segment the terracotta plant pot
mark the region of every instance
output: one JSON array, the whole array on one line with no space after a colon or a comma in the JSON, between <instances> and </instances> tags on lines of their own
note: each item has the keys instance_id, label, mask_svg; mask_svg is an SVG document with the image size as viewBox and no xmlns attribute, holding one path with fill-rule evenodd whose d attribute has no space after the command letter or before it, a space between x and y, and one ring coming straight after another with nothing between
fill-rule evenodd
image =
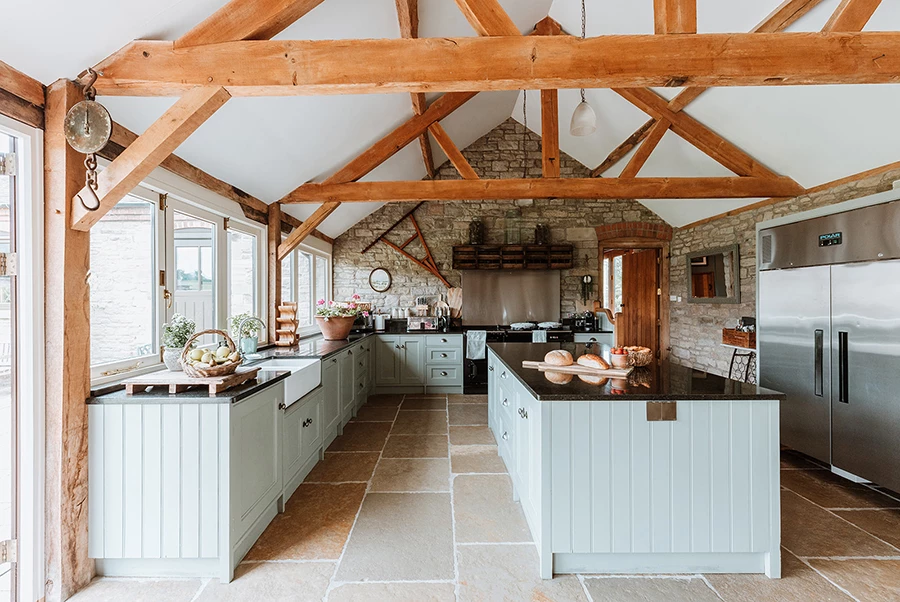
<instances>
[{"instance_id":1,"label":"terracotta plant pot","mask_svg":"<svg viewBox=\"0 0 900 602\"><path fill-rule=\"evenodd\" d=\"M319 328L326 340L340 340L347 339L353 327L356 317L355 316L341 317L332 317L327 319L317 316L316 321Z\"/></svg>"}]
</instances>

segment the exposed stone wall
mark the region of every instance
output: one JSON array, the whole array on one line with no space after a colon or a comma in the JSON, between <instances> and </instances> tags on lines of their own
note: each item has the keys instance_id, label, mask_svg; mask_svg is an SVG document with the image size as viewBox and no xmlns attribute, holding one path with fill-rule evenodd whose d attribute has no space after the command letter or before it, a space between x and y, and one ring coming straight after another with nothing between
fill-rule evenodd
<instances>
[{"instance_id":1,"label":"exposed stone wall","mask_svg":"<svg viewBox=\"0 0 900 602\"><path fill-rule=\"evenodd\" d=\"M777 204L714 221L694 228L676 230L671 249L671 294L681 296L684 301L671 304L671 325L670 334L672 358L679 363L695 366L719 374L728 374L732 350L721 347L721 328L734 327L741 316L756 316L756 223L889 190L895 180L900 179L900 169L828 190L798 197ZM696 251L733 245L740 244L740 279L741 303L728 305L687 303L687 278L686 255Z\"/></svg>"},{"instance_id":2,"label":"exposed stone wall","mask_svg":"<svg viewBox=\"0 0 900 602\"><path fill-rule=\"evenodd\" d=\"M645 207L631 200L529 199L514 201L484 201L430 202L420 208L415 215L440 271L452 286L460 286L461 274L452 269L452 245L467 244L469 224L474 217L480 217L485 224L485 243L505 243L506 214L511 210L516 211L524 243L533 242L535 224L544 223L550 227L552 243L572 243L575 247L575 268L561 273L561 311L563 316L576 311L580 295L580 276L590 272L598 282L598 251L596 227L621 222L663 223L661 219ZM376 211L334 241L334 296L336 300L348 299L355 291L381 311L399 306L411 307L417 296L435 297L447 290L437 278L381 242L363 255L359 252L415 205L392 203ZM541 177L541 157L540 138L510 118L462 152L481 178L490 179L522 177L525 169L522 147L524 142L527 152L527 176ZM392 287L384 294L375 293L368 285L369 272L376 267L385 267L393 276ZM561 177L589 177L589 169L570 157L561 155ZM415 232L408 219L388 236L399 246ZM438 179L460 179L454 167L447 162L439 170ZM419 259L425 254L417 240L406 248Z\"/></svg>"}]
</instances>

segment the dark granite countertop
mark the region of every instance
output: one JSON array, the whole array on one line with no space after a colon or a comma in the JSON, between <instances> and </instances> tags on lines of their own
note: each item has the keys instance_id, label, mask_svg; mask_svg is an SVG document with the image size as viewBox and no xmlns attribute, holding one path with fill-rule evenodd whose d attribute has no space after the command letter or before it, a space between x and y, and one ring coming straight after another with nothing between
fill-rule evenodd
<instances>
[{"instance_id":1,"label":"dark granite countertop","mask_svg":"<svg viewBox=\"0 0 900 602\"><path fill-rule=\"evenodd\" d=\"M532 343L489 343L488 346L523 384L536 399L543 401L579 401L602 400L641 401L784 399L784 394L761 387L733 380L667 361L655 362L649 366L635 369L626 379L609 379L596 385L587 383L574 376L568 384L555 384L545 378L545 374L537 370L522 368L522 361L542 361L546 353L552 350L566 349L577 359L590 346L585 344L559 343L536 344ZM588 351L609 360L610 346L593 344Z\"/></svg>"}]
</instances>

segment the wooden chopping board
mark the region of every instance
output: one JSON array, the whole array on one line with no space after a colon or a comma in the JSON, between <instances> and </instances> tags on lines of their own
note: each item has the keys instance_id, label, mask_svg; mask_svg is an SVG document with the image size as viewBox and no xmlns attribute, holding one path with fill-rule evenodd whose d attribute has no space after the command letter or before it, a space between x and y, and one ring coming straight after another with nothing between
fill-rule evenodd
<instances>
[{"instance_id":1,"label":"wooden chopping board","mask_svg":"<svg viewBox=\"0 0 900 602\"><path fill-rule=\"evenodd\" d=\"M260 369L259 367L238 367L234 374L219 377L197 378L191 377L183 372L162 371L136 377L124 381L127 395L132 395L136 392L141 392L151 387L158 386L168 387L168 393L173 394L183 392L193 387L207 387L211 398L228 389L246 382L256 377Z\"/></svg>"},{"instance_id":2,"label":"wooden chopping board","mask_svg":"<svg viewBox=\"0 0 900 602\"><path fill-rule=\"evenodd\" d=\"M534 369L544 372L552 372L577 375L594 376L609 378L625 378L632 372L634 368L630 367L622 369L614 368L606 369L592 368L575 364L568 366L560 366L544 362L530 361L522 361L523 368Z\"/></svg>"}]
</instances>

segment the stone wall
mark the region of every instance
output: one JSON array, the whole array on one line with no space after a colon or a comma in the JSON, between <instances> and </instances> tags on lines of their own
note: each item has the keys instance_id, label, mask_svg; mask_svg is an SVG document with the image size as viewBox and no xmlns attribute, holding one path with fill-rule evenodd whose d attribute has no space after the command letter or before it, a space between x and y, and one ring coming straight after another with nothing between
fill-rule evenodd
<instances>
[{"instance_id":1,"label":"stone wall","mask_svg":"<svg viewBox=\"0 0 900 602\"><path fill-rule=\"evenodd\" d=\"M522 242L532 242L535 224L544 223L550 227L552 243L572 243L575 247L575 268L561 273L561 311L563 316L576 311L580 292L580 276L590 272L598 282L598 248L595 227L620 222L662 223L661 219L645 207L631 200L529 199L514 201L484 201L430 202L419 208L415 216L441 273L454 286L460 286L461 274L452 269L452 245L467 244L469 223L476 215L485 223L485 243L504 243L507 212L514 211L522 232ZM359 253L415 205L408 203L390 203L361 221L335 240L333 255L334 271L334 299L343 301L356 292L380 311L399 306L412 306L417 295L434 297L447 291L437 278L381 242L363 255ZM534 178L541 177L541 157L540 138L511 118L462 151L480 177L486 179L521 178L526 169L522 146L527 149L527 175ZM375 293L368 285L368 275L376 267L385 267L393 276L392 287L384 294ZM589 177L589 169L566 155L561 155L561 177ZM389 239L400 245L414 233L411 223L407 220L389 235ZM454 167L447 162L438 171L438 179L460 179ZM412 255L422 258L424 254L418 240L406 248Z\"/></svg>"},{"instance_id":2,"label":"stone wall","mask_svg":"<svg viewBox=\"0 0 900 602\"><path fill-rule=\"evenodd\" d=\"M721 328L735 326L741 316L756 316L756 223L889 190L895 180L900 179L900 169L831 189L791 199L766 207L721 219L689 229L676 229L672 244L671 257L671 294L681 296L684 301L671 304L671 325L670 334L672 358L679 363L695 366L719 374L728 374L732 350L721 347ZM686 255L696 251L733 245L740 244L740 278L741 304L687 304L687 280Z\"/></svg>"}]
</instances>

